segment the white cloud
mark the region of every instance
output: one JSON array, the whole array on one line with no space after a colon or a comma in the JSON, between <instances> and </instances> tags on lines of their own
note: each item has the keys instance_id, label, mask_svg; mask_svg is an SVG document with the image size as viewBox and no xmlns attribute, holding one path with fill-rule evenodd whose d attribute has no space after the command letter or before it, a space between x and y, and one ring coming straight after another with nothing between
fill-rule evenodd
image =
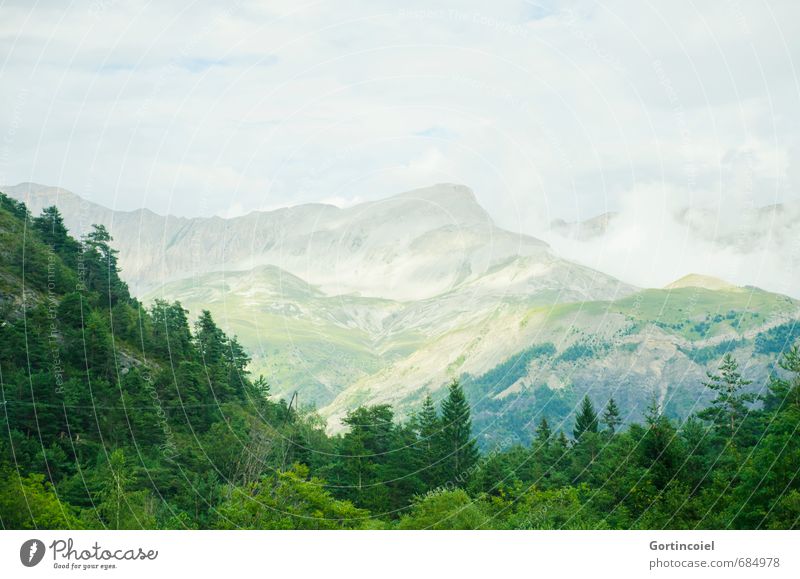
<instances>
[{"instance_id":1,"label":"white cloud","mask_svg":"<svg viewBox=\"0 0 800 579\"><path fill-rule=\"evenodd\" d=\"M800 88L793 62L800 61L799 4L788 0L761 4L673 2L656 6L626 2L441 1L385 2L239 2L147 3L95 0L85 3L4 3L0 20L0 71L5 85L0 97L0 182L36 181L62 186L119 208L149 207L184 215L233 213L323 199L372 199L433 182L454 181L469 184L496 220L509 228L540 234L552 218L581 219L628 206L625 192L636 191L648 217L659 210L664 188L693 206L763 205L797 197Z\"/></svg>"}]
</instances>

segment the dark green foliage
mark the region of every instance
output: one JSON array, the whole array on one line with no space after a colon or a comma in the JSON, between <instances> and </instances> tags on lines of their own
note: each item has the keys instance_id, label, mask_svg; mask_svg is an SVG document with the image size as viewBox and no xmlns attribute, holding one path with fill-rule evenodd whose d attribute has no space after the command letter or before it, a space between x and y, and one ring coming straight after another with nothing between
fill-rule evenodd
<instances>
[{"instance_id":1,"label":"dark green foliage","mask_svg":"<svg viewBox=\"0 0 800 579\"><path fill-rule=\"evenodd\" d=\"M787 350L800 339L800 325L795 321L791 321L774 327L757 335L755 339L755 352L761 354L779 354Z\"/></svg>"},{"instance_id":2,"label":"dark green foliage","mask_svg":"<svg viewBox=\"0 0 800 579\"><path fill-rule=\"evenodd\" d=\"M111 243L113 239L107 229L102 225L94 225L93 230L84 237L82 254L84 283L86 287L92 294L97 305L108 309L121 301L130 300L127 286L119 276L120 271L117 261L118 251L112 248Z\"/></svg>"},{"instance_id":3,"label":"dark green foliage","mask_svg":"<svg viewBox=\"0 0 800 579\"><path fill-rule=\"evenodd\" d=\"M60 256L65 263L72 267L76 266L82 249L80 244L69 236L66 226L60 213L54 205L43 209L42 214L38 217L32 220L33 227L37 230L43 243L50 247L54 252Z\"/></svg>"},{"instance_id":4,"label":"dark green foliage","mask_svg":"<svg viewBox=\"0 0 800 579\"><path fill-rule=\"evenodd\" d=\"M640 459L643 467L647 469L650 481L656 489L663 490L673 479L680 465L681 458L683 454L677 446L680 442L676 430L670 421L662 414L658 402L654 399L647 411L646 418L645 432L641 437L641 442L639 446Z\"/></svg>"},{"instance_id":5,"label":"dark green foliage","mask_svg":"<svg viewBox=\"0 0 800 579\"><path fill-rule=\"evenodd\" d=\"M472 425L470 408L461 385L457 380L453 380L448 389L448 395L442 404L441 427L439 438L444 454L444 467L445 475L450 482L458 486L464 485L469 479L472 470L478 459L478 452L476 442L472 435Z\"/></svg>"},{"instance_id":6,"label":"dark green foliage","mask_svg":"<svg viewBox=\"0 0 800 579\"><path fill-rule=\"evenodd\" d=\"M598 416L590 399L586 395L581 402L581 406L575 420L575 425L573 429L573 436L576 440L580 440L585 433L597 434L598 430Z\"/></svg>"},{"instance_id":7,"label":"dark green foliage","mask_svg":"<svg viewBox=\"0 0 800 579\"><path fill-rule=\"evenodd\" d=\"M441 439L442 424L431 397L427 395L423 402L421 410L415 417L413 424L416 430L418 440L416 444L418 459L422 469L419 476L427 488L435 488L444 482L443 470L445 466L443 460L444 456Z\"/></svg>"},{"instance_id":8,"label":"dark green foliage","mask_svg":"<svg viewBox=\"0 0 800 579\"><path fill-rule=\"evenodd\" d=\"M574 362L584 358L592 358L604 353L610 349L611 345L607 342L594 340L593 341L585 340L579 340L569 346L558 356L558 360L565 362Z\"/></svg>"},{"instance_id":9,"label":"dark green foliage","mask_svg":"<svg viewBox=\"0 0 800 579\"><path fill-rule=\"evenodd\" d=\"M543 417L540 421L536 429L535 441L537 445L544 446L548 445L551 441L552 436L552 432L546 418Z\"/></svg>"},{"instance_id":10,"label":"dark green foliage","mask_svg":"<svg viewBox=\"0 0 800 579\"><path fill-rule=\"evenodd\" d=\"M708 381L703 384L713 392L715 396L708 408L700 412L698 416L714 423L721 434L731 439L736 435L737 430L747 413L749 404L755 401L755 394L740 391L752 382L744 379L739 371L737 362L731 354L725 354L719 368L719 374L708 373Z\"/></svg>"},{"instance_id":11,"label":"dark green foliage","mask_svg":"<svg viewBox=\"0 0 800 579\"><path fill-rule=\"evenodd\" d=\"M603 413L602 421L609 433L614 434L622 423L619 409L613 397L610 398L606 407Z\"/></svg>"},{"instance_id":12,"label":"dark green foliage","mask_svg":"<svg viewBox=\"0 0 800 579\"><path fill-rule=\"evenodd\" d=\"M725 340L717 344L711 346L707 346L699 348L690 348L682 351L693 361L698 364L704 365L713 361L718 361L725 355L746 344L745 340Z\"/></svg>"}]
</instances>

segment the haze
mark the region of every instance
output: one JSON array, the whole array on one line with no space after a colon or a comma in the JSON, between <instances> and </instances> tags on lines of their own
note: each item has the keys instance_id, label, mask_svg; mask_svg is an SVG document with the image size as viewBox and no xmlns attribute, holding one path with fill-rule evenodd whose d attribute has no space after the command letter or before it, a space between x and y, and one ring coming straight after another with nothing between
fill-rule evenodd
<instances>
[{"instance_id":1,"label":"haze","mask_svg":"<svg viewBox=\"0 0 800 579\"><path fill-rule=\"evenodd\" d=\"M746 209L797 202L800 92L796 71L800 6L793 2L678 2L657 6L615 2L437 2L327 2L235 2L222 7L209 2L143 4L110 0L83 3L5 2L0 9L0 67L4 88L0 96L0 184L30 181L63 187L116 210L146 207L163 214L235 216L254 210L319 201L345 206L440 182L467 183L500 226L548 239L564 255L641 285L660 285L695 270L796 295L799 245L780 229L758 248L729 242L731 237L697 240L675 223L674 214L688 208L708 210L709 232L737 229ZM581 221L611 210L624 215L602 244L561 239L548 229L552 220Z\"/></svg>"}]
</instances>

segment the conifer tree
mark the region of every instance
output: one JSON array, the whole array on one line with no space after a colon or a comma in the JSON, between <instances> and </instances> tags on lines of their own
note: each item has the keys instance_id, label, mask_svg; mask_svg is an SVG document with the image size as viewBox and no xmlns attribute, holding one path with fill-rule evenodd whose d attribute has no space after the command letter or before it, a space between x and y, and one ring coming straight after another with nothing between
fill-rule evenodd
<instances>
[{"instance_id":1,"label":"conifer tree","mask_svg":"<svg viewBox=\"0 0 800 579\"><path fill-rule=\"evenodd\" d=\"M226 346L226 338L221 329L217 326L208 310L203 310L195 325L195 336L199 350L202 356L204 363L208 366L214 365L222 361L225 354Z\"/></svg>"},{"instance_id":2,"label":"conifer tree","mask_svg":"<svg viewBox=\"0 0 800 579\"><path fill-rule=\"evenodd\" d=\"M458 380L453 380L449 387L448 396L442 404L442 412L440 433L438 437L441 442L441 447L445 457L447 475L453 484L461 484L465 483L471 469L477 462L479 456L476 444L471 432L472 425L469 405L462 388Z\"/></svg>"},{"instance_id":3,"label":"conifer tree","mask_svg":"<svg viewBox=\"0 0 800 579\"><path fill-rule=\"evenodd\" d=\"M49 246L71 265L75 265L75 261L80 249L80 245L74 240L69 235L62 216L55 206L51 206L43 209L41 215L33 220L33 226L39 233L43 242Z\"/></svg>"},{"instance_id":4,"label":"conifer tree","mask_svg":"<svg viewBox=\"0 0 800 579\"><path fill-rule=\"evenodd\" d=\"M767 412L774 413L788 407L800 408L800 345L793 345L781 357L778 362L779 367L791 378L782 377L774 374L770 376L768 393L764 397L764 408Z\"/></svg>"},{"instance_id":5,"label":"conifer tree","mask_svg":"<svg viewBox=\"0 0 800 579\"><path fill-rule=\"evenodd\" d=\"M104 226L95 224L92 231L87 234L83 239L86 275L86 283L89 288L97 291L102 299L101 303L109 307L114 305L119 301L129 298L128 287L119 276L120 271L117 258L118 250L112 248L110 243L113 239Z\"/></svg>"},{"instance_id":6,"label":"conifer tree","mask_svg":"<svg viewBox=\"0 0 800 579\"><path fill-rule=\"evenodd\" d=\"M603 422L610 434L614 434L621 423L620 411L613 397L611 396L603 414Z\"/></svg>"},{"instance_id":7,"label":"conifer tree","mask_svg":"<svg viewBox=\"0 0 800 579\"><path fill-rule=\"evenodd\" d=\"M420 445L424 450L425 454L432 457L435 453L435 448L436 439L441 428L441 423L431 396L427 395L423 402L422 408L417 418L417 431L420 441Z\"/></svg>"},{"instance_id":8,"label":"conifer tree","mask_svg":"<svg viewBox=\"0 0 800 579\"><path fill-rule=\"evenodd\" d=\"M540 421L536 429L536 437L535 439L538 446L542 447L547 446L550 442L552 436L552 432L547 420L544 416Z\"/></svg>"},{"instance_id":9,"label":"conifer tree","mask_svg":"<svg viewBox=\"0 0 800 579\"><path fill-rule=\"evenodd\" d=\"M648 469L652 480L658 489L662 489L673 479L681 461L680 452L678 448L679 440L675 429L671 422L663 413L657 397L653 396L652 400L645 414L646 431L639 444L639 450L644 466Z\"/></svg>"},{"instance_id":10,"label":"conifer tree","mask_svg":"<svg viewBox=\"0 0 800 579\"><path fill-rule=\"evenodd\" d=\"M440 437L441 421L431 396L427 395L423 401L421 410L415 418L415 429L418 440L417 446L419 453L419 459L423 470L419 475L428 488L435 488L442 480L442 459L443 455Z\"/></svg>"},{"instance_id":11,"label":"conifer tree","mask_svg":"<svg viewBox=\"0 0 800 579\"><path fill-rule=\"evenodd\" d=\"M719 367L719 374L707 373L708 381L702 384L717 394L708 407L697 414L699 417L712 422L720 433L724 433L730 440L734 437L737 427L748 411L747 404L756 400L755 394L741 392L741 390L752 382L745 380L739 371L737 360L728 352L724 357Z\"/></svg>"},{"instance_id":12,"label":"conifer tree","mask_svg":"<svg viewBox=\"0 0 800 579\"><path fill-rule=\"evenodd\" d=\"M573 431L573 436L577 442L583 434L587 432L594 433L598 433L598 416L591 401L588 396L584 396L578 415L576 416L575 425Z\"/></svg>"}]
</instances>

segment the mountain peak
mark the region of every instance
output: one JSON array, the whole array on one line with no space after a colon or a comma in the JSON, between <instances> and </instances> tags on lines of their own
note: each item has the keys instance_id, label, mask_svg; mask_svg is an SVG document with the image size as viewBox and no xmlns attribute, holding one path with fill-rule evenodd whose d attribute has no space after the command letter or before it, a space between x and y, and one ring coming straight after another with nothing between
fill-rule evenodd
<instances>
[{"instance_id":1,"label":"mountain peak","mask_svg":"<svg viewBox=\"0 0 800 579\"><path fill-rule=\"evenodd\" d=\"M434 199L443 196L461 197L472 202L477 202L475 195L471 188L465 185L456 183L438 183L432 185L411 190L394 195L399 198L405 197L426 198Z\"/></svg>"},{"instance_id":2,"label":"mountain peak","mask_svg":"<svg viewBox=\"0 0 800 579\"><path fill-rule=\"evenodd\" d=\"M678 289L691 287L712 290L724 290L739 289L738 287L723 280L715 277L693 273L691 273L665 286L665 289Z\"/></svg>"},{"instance_id":3,"label":"mountain peak","mask_svg":"<svg viewBox=\"0 0 800 579\"><path fill-rule=\"evenodd\" d=\"M389 199L412 199L437 203L447 204L454 203L479 205L473 190L463 184L445 183L439 183L429 186L415 189L394 195Z\"/></svg>"},{"instance_id":4,"label":"mountain peak","mask_svg":"<svg viewBox=\"0 0 800 579\"><path fill-rule=\"evenodd\" d=\"M9 194L13 197L24 200L28 203L27 199L31 199L34 203L39 199L53 200L58 197L64 199L64 198L72 200L79 197L75 194L63 188L43 185L31 182L23 182L16 185L9 185L3 186L0 190Z\"/></svg>"},{"instance_id":5,"label":"mountain peak","mask_svg":"<svg viewBox=\"0 0 800 579\"><path fill-rule=\"evenodd\" d=\"M428 211L438 211L448 213L456 223L476 223L493 224L491 217L485 209L480 205L474 192L466 185L451 183L441 183L408 191L390 197L385 201L404 201Z\"/></svg>"}]
</instances>

